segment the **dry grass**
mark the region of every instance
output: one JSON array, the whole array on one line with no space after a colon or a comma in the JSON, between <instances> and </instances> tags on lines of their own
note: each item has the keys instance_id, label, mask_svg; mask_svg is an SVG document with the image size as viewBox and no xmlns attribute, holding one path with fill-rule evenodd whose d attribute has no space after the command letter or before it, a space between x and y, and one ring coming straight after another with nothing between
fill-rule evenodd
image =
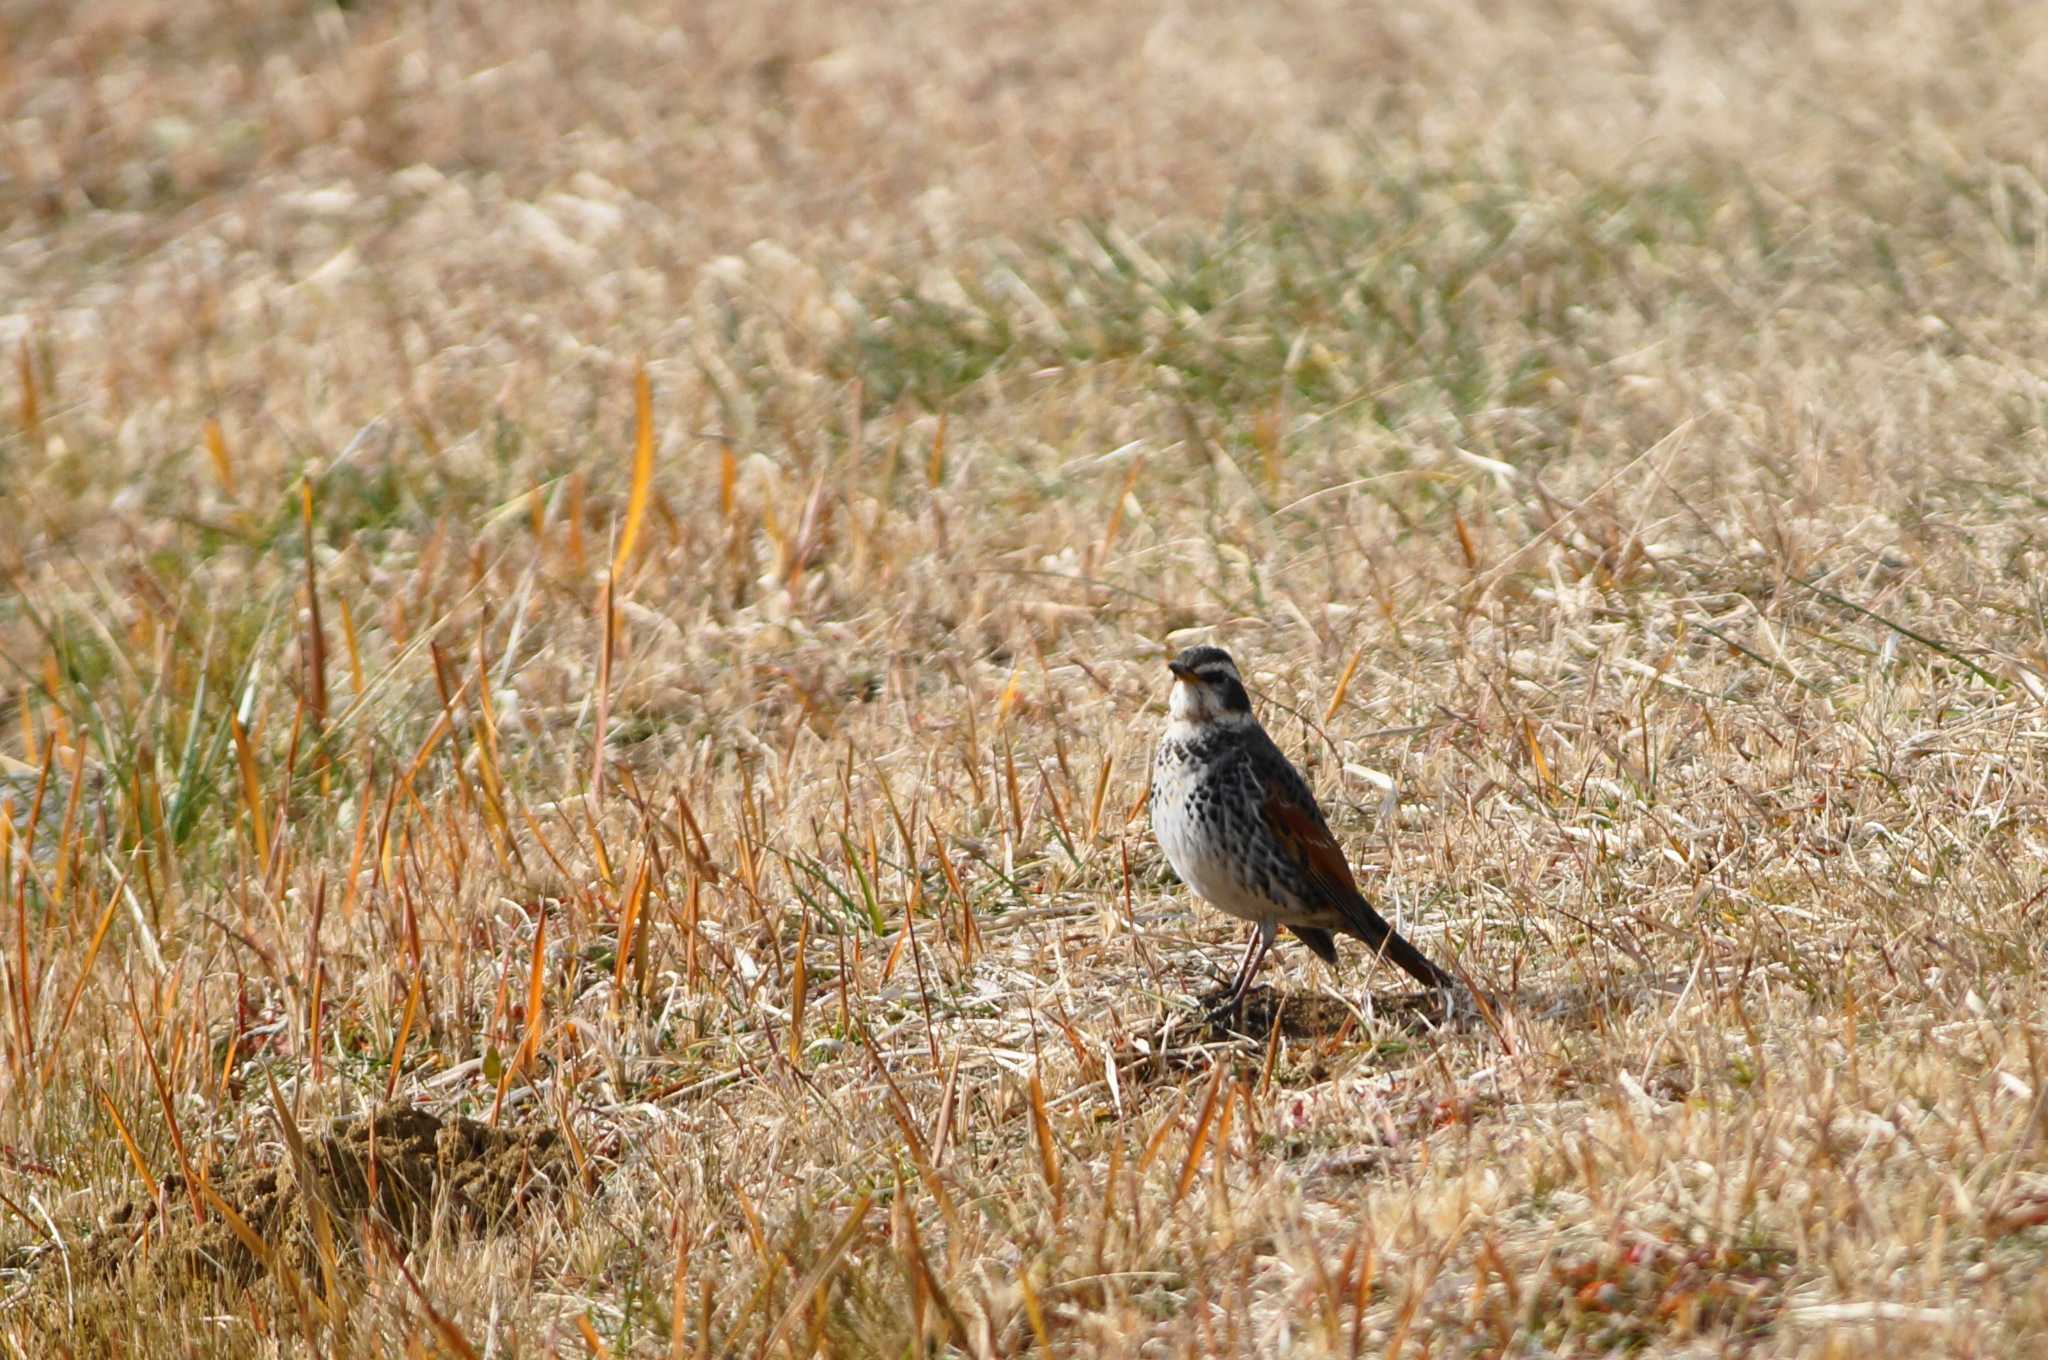
<instances>
[{"instance_id":1,"label":"dry grass","mask_svg":"<svg viewBox=\"0 0 2048 1360\"><path fill-rule=\"evenodd\" d=\"M15 4L0 65L0 486L1 748L0 1353L640 1355L1124 1353L2014 1355L2048 1344L2048 1074L2039 993L2048 763L2047 410L2048 9L1989 1L1164 6ZM1341 975L1282 949L1249 1042L1194 1035L1190 1000L1234 963L1235 931L1171 883L1138 810L1166 648L1201 637L1233 647L1381 901L1495 995L1493 1022L1433 1030L1352 955ZM407 1248L370 1193L289 1217L222 1213L236 1175L305 1184L314 1131L392 1100L554 1136L501 1232L444 1203ZM212 1222L222 1268L165 1270L193 1222ZM645 362L652 476L635 498L635 370Z\"/></svg>"}]
</instances>

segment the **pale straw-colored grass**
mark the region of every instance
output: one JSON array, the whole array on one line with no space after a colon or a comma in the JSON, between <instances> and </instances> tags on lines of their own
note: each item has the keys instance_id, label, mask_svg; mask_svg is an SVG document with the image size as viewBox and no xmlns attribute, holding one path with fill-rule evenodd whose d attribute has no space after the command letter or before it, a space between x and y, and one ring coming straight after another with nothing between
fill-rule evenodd
<instances>
[{"instance_id":1,"label":"pale straw-colored grass","mask_svg":"<svg viewBox=\"0 0 2048 1360\"><path fill-rule=\"evenodd\" d=\"M2000 3L886 5L174 5L12 5L0 79L0 566L0 800L0 1353L678 1354L1198 1354L2021 1355L2048 1341L2040 931L2048 761L2043 354L2048 354L2048 10ZM1400 1006L1398 977L1277 951L1281 1023L1231 1043L1192 1024L1241 941L1170 881L1139 808L1167 649L1200 638L1233 648L1377 899L1488 994L1484 1014L1439 1031ZM123 1202L305 1155L281 1134L390 1099L567 1135L546 1207L495 1236L446 1230L399 1260L381 1226L338 1222L333 1243L263 1243L278 1265L255 1281L93 1293L85 1234ZM641 366L652 459L635 455Z\"/></svg>"}]
</instances>

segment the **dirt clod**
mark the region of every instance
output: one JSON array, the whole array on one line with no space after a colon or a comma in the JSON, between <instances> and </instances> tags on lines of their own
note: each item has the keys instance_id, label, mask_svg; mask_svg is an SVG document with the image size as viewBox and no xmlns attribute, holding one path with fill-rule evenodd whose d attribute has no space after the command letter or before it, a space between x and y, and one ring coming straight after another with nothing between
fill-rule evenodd
<instances>
[{"instance_id":1,"label":"dirt clod","mask_svg":"<svg viewBox=\"0 0 2048 1360\"><path fill-rule=\"evenodd\" d=\"M496 1128L466 1118L445 1119L421 1109L393 1104L369 1116L336 1120L323 1134L304 1134L304 1177L288 1149L267 1166L218 1166L207 1173L206 1184L277 1259L304 1278L319 1270L315 1211L322 1208L341 1263L356 1259L361 1226L371 1224L406 1251L441 1233L467 1237L496 1232L554 1193L563 1145L552 1127ZM50 1250L38 1264L39 1293L74 1291L73 1305L95 1288L174 1292L206 1278L232 1285L250 1285L266 1267L226 1217L210 1204L200 1218L184 1176L175 1173L164 1180L160 1199L134 1199L116 1207L83 1245L70 1250L67 1270Z\"/></svg>"}]
</instances>

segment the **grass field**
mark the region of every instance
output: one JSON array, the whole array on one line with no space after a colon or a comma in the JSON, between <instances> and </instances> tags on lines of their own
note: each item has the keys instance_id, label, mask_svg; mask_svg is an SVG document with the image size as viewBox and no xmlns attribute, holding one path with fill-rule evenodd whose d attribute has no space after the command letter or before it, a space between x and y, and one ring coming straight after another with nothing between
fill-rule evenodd
<instances>
[{"instance_id":1,"label":"grass field","mask_svg":"<svg viewBox=\"0 0 2048 1360\"><path fill-rule=\"evenodd\" d=\"M0 1006L0 1355L1333 1355L2014 1356L2048 1349L2048 1019L2041 1002L2048 845L2048 7L2005 0L1415 0L1411 3L349 4L0 1ZM1238 1038L1201 1029L1194 999L1229 975L1242 936L1172 881L1141 806L1171 648L1227 645L1386 914L1483 991L1477 1016L1439 1026L1354 947L1337 973L1283 946Z\"/></svg>"}]
</instances>

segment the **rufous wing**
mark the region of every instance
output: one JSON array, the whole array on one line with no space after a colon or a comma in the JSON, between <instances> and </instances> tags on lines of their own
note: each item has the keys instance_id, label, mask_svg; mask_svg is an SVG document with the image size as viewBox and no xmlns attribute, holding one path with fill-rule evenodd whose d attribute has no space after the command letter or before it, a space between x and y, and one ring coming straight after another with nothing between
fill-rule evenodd
<instances>
[{"instance_id":1,"label":"rufous wing","mask_svg":"<svg viewBox=\"0 0 2048 1360\"><path fill-rule=\"evenodd\" d=\"M1442 989L1455 985L1452 978L1391 927L1360 894L1343 852L1317 810L1291 795L1284 786L1269 787L1262 805L1263 816L1275 839L1300 866L1311 890L1346 923L1344 929L1426 986Z\"/></svg>"},{"instance_id":2,"label":"rufous wing","mask_svg":"<svg viewBox=\"0 0 2048 1360\"><path fill-rule=\"evenodd\" d=\"M1357 900L1360 895L1346 857L1318 811L1291 796L1285 788L1277 784L1268 789L1261 811L1276 842L1283 847L1303 870L1312 887L1333 906Z\"/></svg>"}]
</instances>

